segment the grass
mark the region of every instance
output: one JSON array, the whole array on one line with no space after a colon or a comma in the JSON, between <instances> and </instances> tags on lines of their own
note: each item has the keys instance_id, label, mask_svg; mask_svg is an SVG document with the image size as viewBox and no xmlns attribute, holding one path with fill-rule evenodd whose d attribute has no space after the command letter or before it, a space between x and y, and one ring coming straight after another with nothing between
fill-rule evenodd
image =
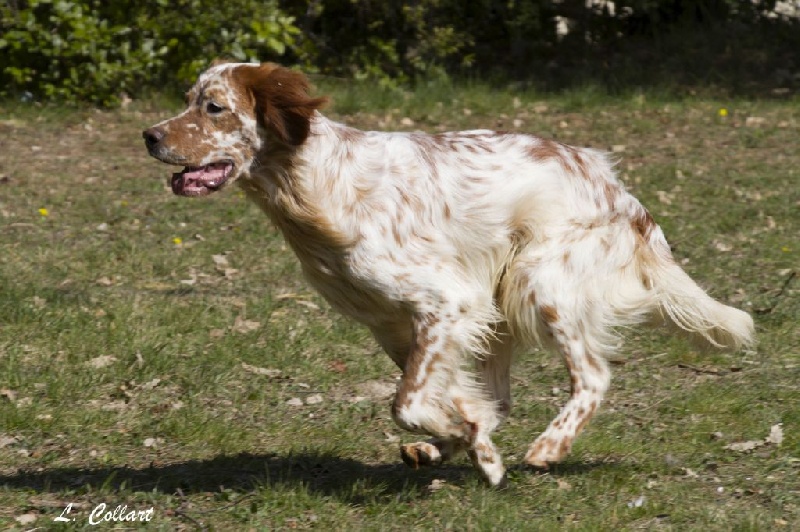
<instances>
[{"instance_id":1,"label":"grass","mask_svg":"<svg viewBox=\"0 0 800 532\"><path fill-rule=\"evenodd\" d=\"M114 112L0 104L0 527L90 529L89 514L98 504L154 510L151 522L126 525L155 529L421 529L630 530L639 528L734 530L791 529L800 522L800 348L798 282L800 211L800 101L679 99L641 91L612 98L588 89L548 95L482 86L422 85L413 93L379 91L372 87L321 82L321 91L334 95L330 115L363 128L436 130L484 127L527 131L616 151L622 180L654 213L687 270L717 297L754 313L760 342L756 351L739 353L702 352L662 333L632 330L606 403L565 463L542 475L513 466L566 399L567 377L556 357L536 351L519 358L514 375L515 411L495 438L510 466L511 488L497 493L483 486L465 459L436 470L410 471L399 461L398 442L415 439L394 427L387 410L397 371L363 328L336 315L302 280L296 261L274 228L237 190L195 201L174 197L164 184L169 169L146 156L139 131L178 109L143 101ZM778 423L784 432L781 444L763 442ZM762 443L746 453L726 447L746 440ZM71 504L68 523L53 522Z\"/></svg>"}]
</instances>

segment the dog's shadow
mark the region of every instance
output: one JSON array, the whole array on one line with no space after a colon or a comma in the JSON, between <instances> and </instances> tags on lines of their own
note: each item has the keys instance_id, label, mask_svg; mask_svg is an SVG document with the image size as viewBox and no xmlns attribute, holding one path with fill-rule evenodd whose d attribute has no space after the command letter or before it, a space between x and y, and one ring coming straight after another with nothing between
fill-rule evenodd
<instances>
[{"instance_id":1,"label":"dog's shadow","mask_svg":"<svg viewBox=\"0 0 800 532\"><path fill-rule=\"evenodd\" d=\"M383 497L395 497L402 493L419 493L437 477L458 483L465 480L473 471L468 465L457 464L435 469L411 470L403 464L368 464L330 454L308 452L286 455L241 453L234 455L224 455L204 460L193 460L167 465L152 465L148 467L113 466L97 468L59 467L34 472L22 470L15 474L0 476L0 487L30 490L40 493L99 489L115 492L127 491L188 494L226 490L246 493L266 487L276 489L302 486L311 492L340 499L350 503L359 503L359 493L370 492L374 495L376 491ZM357 485L364 489L354 489Z\"/></svg>"},{"instance_id":2,"label":"dog's shadow","mask_svg":"<svg viewBox=\"0 0 800 532\"><path fill-rule=\"evenodd\" d=\"M193 460L167 465L152 465L148 467L112 466L100 468L59 467L37 472L23 471L10 475L0 475L0 487L29 490L39 493L51 493L99 490L115 492L155 492L169 495L217 492L229 490L245 494L260 489L291 489L300 486L312 493L329 496L350 504L359 504L377 499L415 498L426 495L433 479L441 479L455 485L477 482L477 473L467 462L458 462L441 467L412 470L403 464L368 464L326 453L303 452L287 455L242 453L228 456L224 455L205 460ZM599 463L561 464L550 473L556 475L580 475L609 464ZM511 471L520 471L525 469L515 465Z\"/></svg>"}]
</instances>

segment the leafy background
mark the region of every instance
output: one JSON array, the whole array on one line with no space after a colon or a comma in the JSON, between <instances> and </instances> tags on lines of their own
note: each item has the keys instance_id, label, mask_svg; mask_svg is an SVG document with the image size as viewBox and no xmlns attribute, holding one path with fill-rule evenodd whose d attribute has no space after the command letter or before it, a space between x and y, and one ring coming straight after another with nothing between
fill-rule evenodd
<instances>
[{"instance_id":1,"label":"leafy background","mask_svg":"<svg viewBox=\"0 0 800 532\"><path fill-rule=\"evenodd\" d=\"M664 86L670 89L689 90L710 86L739 93L792 89L800 84L800 26L797 18L781 15L774 0L621 0L614 3L599 0L588 8L583 0L544 1L524 0L420 0L413 2L373 0L228 0L146 0L135 2L108 2L101 0L5 0L0 7L0 93L23 98L109 104L167 86L186 86L211 59L222 55L244 61L273 60L300 65L308 72L374 81L386 86L402 86L424 79L448 77L517 80L547 90L594 83L614 91L643 86ZM782 2L783 6L798 11L797 2Z\"/></svg>"}]
</instances>

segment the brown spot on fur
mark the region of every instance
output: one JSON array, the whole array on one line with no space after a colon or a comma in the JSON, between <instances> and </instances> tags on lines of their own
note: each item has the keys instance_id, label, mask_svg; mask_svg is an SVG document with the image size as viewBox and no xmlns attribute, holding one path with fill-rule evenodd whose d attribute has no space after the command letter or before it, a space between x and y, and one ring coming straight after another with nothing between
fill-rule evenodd
<instances>
[{"instance_id":1,"label":"brown spot on fur","mask_svg":"<svg viewBox=\"0 0 800 532\"><path fill-rule=\"evenodd\" d=\"M556 308L550 305L542 305L539 309L542 320L547 324L551 324L557 322L559 318Z\"/></svg>"},{"instance_id":2,"label":"brown spot on fur","mask_svg":"<svg viewBox=\"0 0 800 532\"><path fill-rule=\"evenodd\" d=\"M426 134L425 138L431 142L433 146L440 150L453 151L457 150L457 143L451 136L444 134L438 134L427 136Z\"/></svg>"},{"instance_id":3,"label":"brown spot on fur","mask_svg":"<svg viewBox=\"0 0 800 532\"><path fill-rule=\"evenodd\" d=\"M589 409L585 416L579 418L579 422L575 432L576 435L581 432L586 425L590 421L594 414L596 410L597 406L597 402L592 402L589 407Z\"/></svg>"},{"instance_id":4,"label":"brown spot on fur","mask_svg":"<svg viewBox=\"0 0 800 532\"><path fill-rule=\"evenodd\" d=\"M656 223L647 209L641 207L631 219L631 226L646 242L649 238L656 226Z\"/></svg>"},{"instance_id":5,"label":"brown spot on fur","mask_svg":"<svg viewBox=\"0 0 800 532\"><path fill-rule=\"evenodd\" d=\"M548 159L556 159L563 165L563 154L561 150L561 144L551 140L534 137L534 143L528 147L527 153L534 159L538 161Z\"/></svg>"},{"instance_id":6,"label":"brown spot on fur","mask_svg":"<svg viewBox=\"0 0 800 532\"><path fill-rule=\"evenodd\" d=\"M550 455L555 446L555 441L549 438L545 438L535 442L531 448L529 452L530 455L538 456L542 454L546 456Z\"/></svg>"},{"instance_id":7,"label":"brown spot on fur","mask_svg":"<svg viewBox=\"0 0 800 532\"><path fill-rule=\"evenodd\" d=\"M467 410L464 406L464 400L460 397L453 397L452 402L457 414L466 426L468 430L466 434L469 442L473 441L478 432L478 424L468 420ZM475 448L480 448L481 444L480 444Z\"/></svg>"},{"instance_id":8,"label":"brown spot on fur","mask_svg":"<svg viewBox=\"0 0 800 532\"><path fill-rule=\"evenodd\" d=\"M564 437L561 441L558 448L558 452L557 456L559 460L568 454L571 447L572 440L569 438Z\"/></svg>"},{"instance_id":9,"label":"brown spot on fur","mask_svg":"<svg viewBox=\"0 0 800 532\"><path fill-rule=\"evenodd\" d=\"M595 373L600 373L604 370L601 365L595 357L588 352L586 355L586 360L588 364L592 369Z\"/></svg>"},{"instance_id":10,"label":"brown spot on fur","mask_svg":"<svg viewBox=\"0 0 800 532\"><path fill-rule=\"evenodd\" d=\"M588 168L586 162L582 156L579 151L573 148L571 151L571 153L574 162L577 168L577 172L581 175L588 175Z\"/></svg>"},{"instance_id":11,"label":"brown spot on fur","mask_svg":"<svg viewBox=\"0 0 800 532\"><path fill-rule=\"evenodd\" d=\"M619 186L612 183L608 181L603 181L603 192L607 203L607 207L611 210L615 210L615 201L619 193Z\"/></svg>"},{"instance_id":12,"label":"brown spot on fur","mask_svg":"<svg viewBox=\"0 0 800 532\"><path fill-rule=\"evenodd\" d=\"M432 147L427 143L418 142L419 153L431 171L435 171L437 166L433 156Z\"/></svg>"},{"instance_id":13,"label":"brown spot on fur","mask_svg":"<svg viewBox=\"0 0 800 532\"><path fill-rule=\"evenodd\" d=\"M495 462L494 452L485 444L480 443L475 446L474 450L477 451L477 456L480 463L485 464L494 464Z\"/></svg>"},{"instance_id":14,"label":"brown spot on fur","mask_svg":"<svg viewBox=\"0 0 800 532\"><path fill-rule=\"evenodd\" d=\"M494 464L495 462L493 455L486 455L483 454L479 455L479 461L483 464Z\"/></svg>"},{"instance_id":15,"label":"brown spot on fur","mask_svg":"<svg viewBox=\"0 0 800 532\"><path fill-rule=\"evenodd\" d=\"M425 386L428 377L432 372L433 368L441 363L442 354L438 352L430 353L430 347L440 340L438 336L430 331L440 322L440 318L430 312L420 317L415 327L411 349L406 361L403 373L403 378L394 402L403 405L407 404L409 394L418 390ZM421 382L417 382L422 365L429 358L428 369Z\"/></svg>"},{"instance_id":16,"label":"brown spot on fur","mask_svg":"<svg viewBox=\"0 0 800 532\"><path fill-rule=\"evenodd\" d=\"M573 362L569 356L564 357L564 361L569 373L570 379L571 391L571 395L577 394L581 389L580 382Z\"/></svg>"}]
</instances>

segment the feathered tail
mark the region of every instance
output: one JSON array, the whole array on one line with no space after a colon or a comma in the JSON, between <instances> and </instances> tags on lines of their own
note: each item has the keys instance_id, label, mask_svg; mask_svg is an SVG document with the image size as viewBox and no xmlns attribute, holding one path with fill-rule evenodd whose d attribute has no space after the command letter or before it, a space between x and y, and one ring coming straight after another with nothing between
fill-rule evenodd
<instances>
[{"instance_id":1,"label":"feathered tail","mask_svg":"<svg viewBox=\"0 0 800 532\"><path fill-rule=\"evenodd\" d=\"M746 312L723 304L710 297L672 258L665 240L658 242L651 241L652 256L647 257L645 270L657 295L658 306L665 316L680 329L701 337L716 347L736 349L754 345L754 323L752 317Z\"/></svg>"}]
</instances>

